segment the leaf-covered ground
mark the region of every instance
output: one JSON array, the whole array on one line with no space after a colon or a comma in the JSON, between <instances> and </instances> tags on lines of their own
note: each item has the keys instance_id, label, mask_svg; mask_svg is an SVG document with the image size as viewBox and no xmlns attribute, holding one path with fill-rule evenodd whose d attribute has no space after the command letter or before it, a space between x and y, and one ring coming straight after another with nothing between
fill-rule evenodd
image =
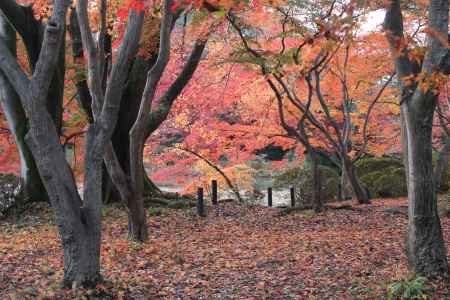
<instances>
[{"instance_id":1,"label":"leaf-covered ground","mask_svg":"<svg viewBox=\"0 0 450 300\"><path fill-rule=\"evenodd\" d=\"M403 213L406 200L375 200L372 205L358 206L354 209L333 209L317 215L307 211L280 216L280 210L260 207L242 208L231 203L223 204L216 208L209 207L207 219L196 218L193 210L166 210L159 216L149 217L151 239L144 245L133 244L127 240L126 214L119 208L109 208L105 210L104 231L102 251L102 273L107 281L93 290L61 290L58 285L62 277L61 247L47 207L37 207L19 220L0 221L0 299L34 299L38 298L71 299L87 294L96 295L103 300L108 294L114 299L372 299L385 297L387 285L407 276L406 259L403 250L404 231L407 219ZM441 281L432 286L431 296L436 299L450 298L449 284ZM442 218L446 241L450 245L449 218Z\"/></svg>"}]
</instances>

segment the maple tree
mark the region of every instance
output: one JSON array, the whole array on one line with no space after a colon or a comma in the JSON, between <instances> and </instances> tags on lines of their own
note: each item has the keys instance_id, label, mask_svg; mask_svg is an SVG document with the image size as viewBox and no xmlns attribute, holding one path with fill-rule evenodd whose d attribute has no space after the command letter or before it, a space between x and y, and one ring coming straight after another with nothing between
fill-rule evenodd
<instances>
[{"instance_id":1,"label":"maple tree","mask_svg":"<svg viewBox=\"0 0 450 300\"><path fill-rule=\"evenodd\" d=\"M363 93L359 94L361 77L355 76L352 83L349 78L349 67L353 62L350 58L357 57L349 53L355 43L352 33L355 22L351 16L338 20L335 16L352 10L352 4L339 6L334 3L328 8L324 6L322 15L314 21L318 30L312 32L305 26L298 24L295 19L295 9L289 10L278 9L282 25L278 32L272 33L275 37L270 39L247 36L244 31L257 30L245 23L241 22L231 14L229 18L241 38L244 50L250 57L243 60L259 66L269 85L275 94L279 104L280 121L288 135L295 138L304 145L313 162L312 176L315 180L316 202L320 208L320 176L317 166L317 153L321 148L329 149L325 153L342 171L342 178L348 178L356 199L361 203L368 202L368 195L356 176L354 162L364 154L366 149L368 121L358 125L355 116L366 116L367 121L373 108L394 76L385 73L373 81L380 81L385 77L378 92L372 92L374 98L366 106L372 107L365 113L359 108L354 114L352 110ZM334 83L338 80L341 91L335 89L326 92L332 97L324 97L323 85L325 81ZM296 125L290 125L286 115L286 110L291 114L292 109L299 111L300 115L296 115ZM362 142L359 151L355 151L356 143L353 136L358 134L354 127L363 128L360 132ZM302 95L307 100L301 100L301 88L308 90ZM291 107L285 108L284 97L289 103ZM306 86L300 87L300 81L306 81ZM337 100L335 95L342 93L342 98ZM273 26L267 24L268 30L274 30ZM370 93L370 87L366 86L366 93ZM335 80L330 80L330 76L335 76ZM299 76L293 77L296 71ZM243 55L240 51L235 55ZM339 67L339 59L343 62ZM336 67L330 66L338 62ZM317 104L312 100L317 98ZM299 36L296 32L302 32Z\"/></svg>"}]
</instances>

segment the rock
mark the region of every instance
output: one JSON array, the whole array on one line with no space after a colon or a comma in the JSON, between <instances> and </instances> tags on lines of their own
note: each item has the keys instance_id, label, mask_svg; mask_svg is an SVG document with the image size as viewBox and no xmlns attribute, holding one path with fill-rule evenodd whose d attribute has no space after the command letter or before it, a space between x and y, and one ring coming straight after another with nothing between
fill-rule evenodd
<instances>
[{"instance_id":1,"label":"rock","mask_svg":"<svg viewBox=\"0 0 450 300\"><path fill-rule=\"evenodd\" d=\"M21 195L21 191L20 180L18 177L13 174L0 174L0 217L3 217L7 210L13 206L15 202L19 199Z\"/></svg>"}]
</instances>

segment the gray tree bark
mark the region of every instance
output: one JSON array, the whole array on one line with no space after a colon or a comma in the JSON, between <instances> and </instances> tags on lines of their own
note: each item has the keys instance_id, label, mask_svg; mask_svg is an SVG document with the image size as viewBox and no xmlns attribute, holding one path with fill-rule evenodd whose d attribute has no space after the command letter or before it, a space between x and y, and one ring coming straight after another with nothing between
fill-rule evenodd
<instances>
[{"instance_id":1,"label":"gray tree bark","mask_svg":"<svg viewBox=\"0 0 450 300\"><path fill-rule=\"evenodd\" d=\"M0 68L18 93L31 127L26 138L36 160L38 168L54 209L64 254L64 284L68 286L81 285L93 287L100 279L101 208L102 200L101 187L102 179L101 174L103 158L116 124L127 67L136 53L143 23L144 12L131 9L124 37L119 50L116 62L112 68L105 94L99 94L99 70L103 62L101 45L95 45L89 25L86 1L80 0L76 4L81 14L80 26L84 45L89 54L88 65L93 103L94 123L90 126L87 136L86 157L85 162L86 166L83 201L78 193L74 178L59 139L59 134L45 104L49 91L51 79L55 72L61 47L65 38L66 15L70 0L54 0L53 13L46 26L41 50L31 79L24 73L14 57L4 43L0 42ZM106 2L102 1L101 21L106 21ZM7 0L1 4L16 3Z\"/></svg>"},{"instance_id":2,"label":"gray tree bark","mask_svg":"<svg viewBox=\"0 0 450 300\"><path fill-rule=\"evenodd\" d=\"M443 142L444 144L440 150L438 156L434 170L434 175L436 186L437 191L443 191L446 189L448 189L447 182L444 182L449 178L446 176L446 172L450 172L448 169L448 165L450 157L450 128L448 127L449 123L448 118L444 114L443 110L441 108L438 102L437 110L440 126L442 130Z\"/></svg>"},{"instance_id":3,"label":"gray tree bark","mask_svg":"<svg viewBox=\"0 0 450 300\"><path fill-rule=\"evenodd\" d=\"M369 195L359 179L356 173L356 168L354 162L345 154L342 160L342 169L344 170L344 174L348 180L350 184L353 194L357 200L359 204L365 204L370 203ZM342 189L346 189L343 186Z\"/></svg>"},{"instance_id":4,"label":"gray tree bark","mask_svg":"<svg viewBox=\"0 0 450 300\"><path fill-rule=\"evenodd\" d=\"M27 201L48 201L48 197L41 179L38 173L34 159L28 147L24 141L26 133L28 132L28 123L25 114L18 98L14 96L14 91L5 81L5 77L2 78L2 85L4 92L3 107L5 111L14 136L16 140L21 160L21 176L24 190ZM30 68L34 71L38 60L45 31L45 23L35 19L31 7L19 5L14 0L6 0L0 2L0 9L4 15L0 16L3 20L1 26L5 29L1 32L10 36L9 41L7 45L15 56L15 30L19 33L23 40L27 51ZM59 133L61 132L62 118L62 107L64 86L65 68L65 48L62 44L59 55L59 62L54 76L52 76L51 85L46 104Z\"/></svg>"},{"instance_id":5,"label":"gray tree bark","mask_svg":"<svg viewBox=\"0 0 450 300\"><path fill-rule=\"evenodd\" d=\"M313 201L312 205L314 209L315 212L318 213L324 210L322 195L322 180L321 171L319 167L318 157L316 152L311 148L310 148L308 153L311 159L312 164L311 168L311 172L313 184Z\"/></svg>"},{"instance_id":6,"label":"gray tree bark","mask_svg":"<svg viewBox=\"0 0 450 300\"><path fill-rule=\"evenodd\" d=\"M444 140L444 145L440 151L439 152L438 158L434 169L434 173L433 175L435 179L436 187L437 191L440 191L443 187L447 185L447 182L443 182L448 178L444 176L446 171L448 172L448 164L450 156L450 139L447 135Z\"/></svg>"},{"instance_id":7,"label":"gray tree bark","mask_svg":"<svg viewBox=\"0 0 450 300\"><path fill-rule=\"evenodd\" d=\"M33 201L45 201L47 198L46 192L39 175L34 159L30 150L25 141L25 136L28 130L27 119L21 104L19 97L5 75L0 71L0 102L13 135L15 139L17 148L19 152L21 167L21 182L26 200ZM2 13L0 13L0 37L15 57L16 55L16 33L14 29L6 19Z\"/></svg>"},{"instance_id":8,"label":"gray tree bark","mask_svg":"<svg viewBox=\"0 0 450 300\"><path fill-rule=\"evenodd\" d=\"M411 84L402 80L415 75L408 54L407 46L399 49L399 45L404 45L402 13L399 1L391 1L387 9L385 21L385 28L387 32L387 37L394 59L397 72L401 82L401 95L400 100L402 117L404 124L404 150L407 151L405 157L408 183L409 217L406 245L409 266L413 272L427 276L448 275L449 269L446 255L447 251L443 237L441 226L437 210L437 201L435 185L433 177L432 156L432 135L433 119L439 93L438 86L432 82L430 88L425 91L419 87L419 81ZM428 80L434 72L443 72L448 74L449 54L445 46L441 44L438 35L448 36L448 22L449 4L447 0L431 0L428 11L429 29L434 33L428 37L428 48L421 71Z\"/></svg>"},{"instance_id":9,"label":"gray tree bark","mask_svg":"<svg viewBox=\"0 0 450 300\"><path fill-rule=\"evenodd\" d=\"M197 68L207 41L206 39L197 40L189 58L181 72L178 76L161 97L156 105L152 108L152 103L154 99L157 86L169 62L171 45L170 40L172 30L179 13L172 11L171 6L172 0L165 0L163 7L163 18L161 23L159 52L156 62L148 73L140 104L139 112L135 121L130 131L130 172L132 191L133 191L128 202L130 210L129 221L129 230L130 238L139 241L145 241L148 237L146 219L144 205L144 179L143 152L145 143L149 137L166 119L175 100L189 81Z\"/></svg>"}]
</instances>

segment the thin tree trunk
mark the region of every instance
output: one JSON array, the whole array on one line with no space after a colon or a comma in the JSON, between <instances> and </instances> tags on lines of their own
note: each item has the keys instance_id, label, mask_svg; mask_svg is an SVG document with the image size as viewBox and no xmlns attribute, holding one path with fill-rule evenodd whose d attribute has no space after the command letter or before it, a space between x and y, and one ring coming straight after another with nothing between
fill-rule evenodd
<instances>
[{"instance_id":1,"label":"thin tree trunk","mask_svg":"<svg viewBox=\"0 0 450 300\"><path fill-rule=\"evenodd\" d=\"M434 170L434 175L436 186L436 190L439 191L448 184L444 181L448 178L445 176L446 170L448 173L448 164L450 156L450 138L447 136L445 136L445 143L443 147L439 153Z\"/></svg>"},{"instance_id":2,"label":"thin tree trunk","mask_svg":"<svg viewBox=\"0 0 450 300\"><path fill-rule=\"evenodd\" d=\"M400 119L401 139L403 154L402 156L403 162L405 169L406 181L408 187L409 184L409 169L408 148L408 142L405 112L402 112L403 109L401 107ZM409 99L406 99L406 101L410 101L410 97Z\"/></svg>"},{"instance_id":3,"label":"thin tree trunk","mask_svg":"<svg viewBox=\"0 0 450 300\"><path fill-rule=\"evenodd\" d=\"M348 181L352 189L353 194L359 204L366 204L370 203L369 196L366 190L361 183L356 173L356 169L350 158L346 156L344 156L343 161L343 168L345 169L345 173L347 176Z\"/></svg>"},{"instance_id":4,"label":"thin tree trunk","mask_svg":"<svg viewBox=\"0 0 450 300\"><path fill-rule=\"evenodd\" d=\"M311 147L308 152L311 159L311 173L313 184L313 201L312 205L316 213L319 212L323 211L324 207L323 208L322 193L321 194L322 186L322 178L317 154Z\"/></svg>"},{"instance_id":5,"label":"thin tree trunk","mask_svg":"<svg viewBox=\"0 0 450 300\"><path fill-rule=\"evenodd\" d=\"M146 218L146 214L145 209L141 209L144 207L143 203L141 205L140 202L141 200L143 202L144 198L141 196L140 200L134 194L134 201L130 201L129 205L128 222L128 235L129 239L140 242L145 242L148 238L148 228Z\"/></svg>"},{"instance_id":6,"label":"thin tree trunk","mask_svg":"<svg viewBox=\"0 0 450 300\"><path fill-rule=\"evenodd\" d=\"M339 196L338 196L341 201L346 200L348 196L347 193L347 188L348 184L347 180L348 176L346 170L346 169L344 166L344 161L342 158L341 163L341 170L340 183Z\"/></svg>"},{"instance_id":7,"label":"thin tree trunk","mask_svg":"<svg viewBox=\"0 0 450 300\"><path fill-rule=\"evenodd\" d=\"M132 128L137 130L132 130L130 136L130 171L133 190L134 191L132 197L129 202L129 238L136 241L142 242L148 240L148 230L146 220L146 213L144 207L144 177L143 154L145 139L142 135L145 135L145 128L138 129L134 127Z\"/></svg>"}]
</instances>

